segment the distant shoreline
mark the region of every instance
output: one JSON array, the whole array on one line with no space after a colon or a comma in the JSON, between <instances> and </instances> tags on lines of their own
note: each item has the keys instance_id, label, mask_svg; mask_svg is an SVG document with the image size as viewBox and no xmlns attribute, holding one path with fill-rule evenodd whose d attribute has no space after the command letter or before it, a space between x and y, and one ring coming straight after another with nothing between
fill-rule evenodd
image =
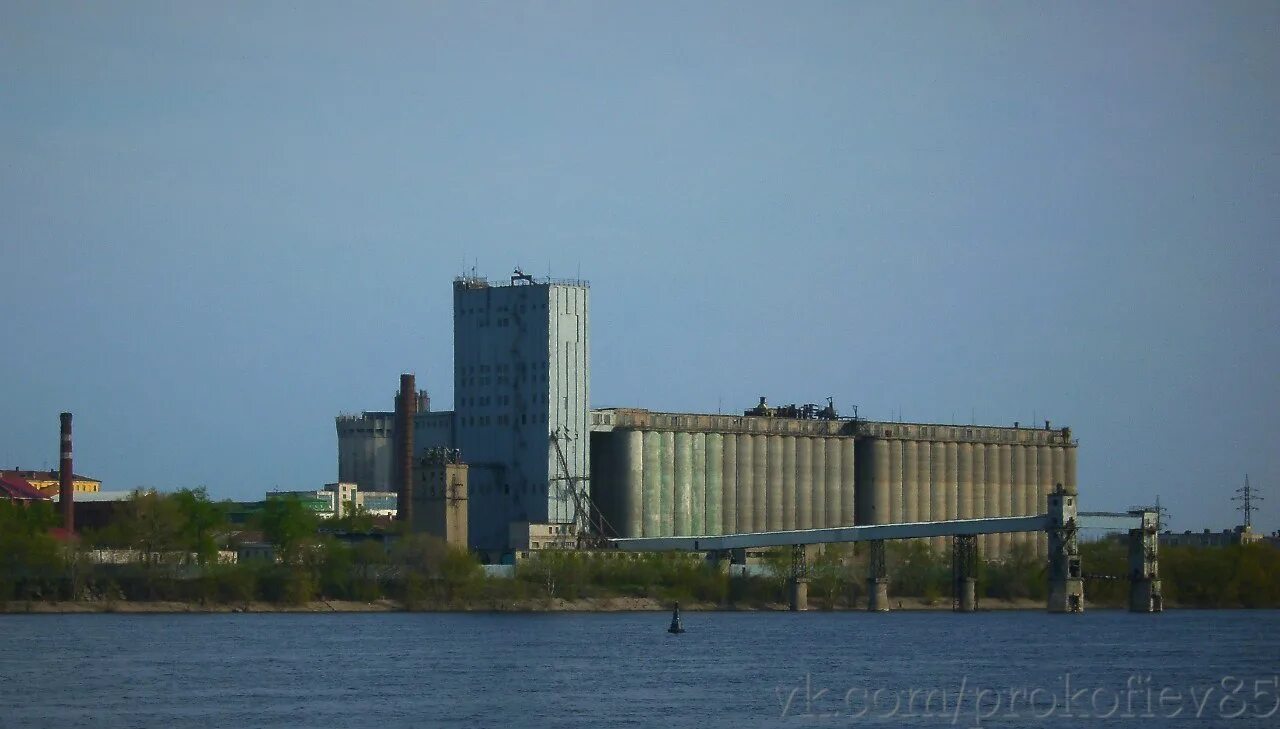
<instances>
[{"instance_id":1,"label":"distant shoreline","mask_svg":"<svg viewBox=\"0 0 1280 729\"><path fill-rule=\"evenodd\" d=\"M671 602L653 599L620 597L571 600L529 600L502 602L475 601L467 604L423 605L411 608L399 601L386 599L370 602L335 600L319 600L297 605L256 602L236 604L165 601L11 601L0 606L0 614L134 614L331 613L379 613L412 612L467 613L554 613L663 612L671 610ZM693 602L681 604L682 610L689 612L786 612L786 603L731 606ZM1045 611L1044 602L1032 600L985 600L979 603L979 612ZM892 611L911 612L950 612L952 607L949 598L928 604L919 598L902 597L900 602L892 599ZM865 612L865 607L842 607L831 610L813 605L808 612ZM1117 610L1117 606L1100 605L1086 607L1093 610Z\"/></svg>"}]
</instances>

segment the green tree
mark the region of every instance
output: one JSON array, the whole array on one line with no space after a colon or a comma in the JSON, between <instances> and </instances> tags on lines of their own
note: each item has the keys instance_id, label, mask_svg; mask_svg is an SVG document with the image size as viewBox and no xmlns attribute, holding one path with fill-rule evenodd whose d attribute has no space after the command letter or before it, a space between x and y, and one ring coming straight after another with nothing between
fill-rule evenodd
<instances>
[{"instance_id":1,"label":"green tree","mask_svg":"<svg viewBox=\"0 0 1280 729\"><path fill-rule=\"evenodd\" d=\"M340 517L335 517L328 520L327 526L336 531L359 534L367 534L372 532L374 528L374 517L366 508L352 500L344 503L344 515Z\"/></svg>"},{"instance_id":2,"label":"green tree","mask_svg":"<svg viewBox=\"0 0 1280 729\"><path fill-rule=\"evenodd\" d=\"M217 537L227 529L227 505L210 501L204 486L193 489L182 489L171 496L179 512L182 521L180 536L184 548L195 554L197 561L202 567L216 562L218 549Z\"/></svg>"},{"instance_id":3,"label":"green tree","mask_svg":"<svg viewBox=\"0 0 1280 729\"><path fill-rule=\"evenodd\" d=\"M400 577L406 606L413 610L422 606L429 600L451 600L466 596L472 586L479 586L480 567L471 554L465 550L454 547L436 536L410 533L397 539L391 551L390 560Z\"/></svg>"},{"instance_id":4,"label":"green tree","mask_svg":"<svg viewBox=\"0 0 1280 729\"><path fill-rule=\"evenodd\" d=\"M1120 579L1087 579L1085 586L1086 601L1096 606L1120 607L1127 604L1128 593L1128 546L1127 536L1121 539L1108 538L1094 541L1082 542L1080 546L1081 560L1084 572L1088 575L1114 577Z\"/></svg>"},{"instance_id":5,"label":"green tree","mask_svg":"<svg viewBox=\"0 0 1280 729\"><path fill-rule=\"evenodd\" d=\"M5 500L0 502L0 603L10 598L27 599L38 599L45 596L57 586L64 569L63 548L49 531L58 524L58 518L49 502L41 502L25 505Z\"/></svg>"},{"instance_id":6,"label":"green tree","mask_svg":"<svg viewBox=\"0 0 1280 729\"><path fill-rule=\"evenodd\" d=\"M979 586L987 596L1009 600L1018 599L1040 599L1045 597L1047 586L1045 564L1035 553L1031 545L1015 544L1003 560L988 562L980 567Z\"/></svg>"},{"instance_id":7,"label":"green tree","mask_svg":"<svg viewBox=\"0 0 1280 729\"><path fill-rule=\"evenodd\" d=\"M887 567L892 583L889 591L894 594L920 597L929 603L935 602L941 595L949 594L951 568L948 555L944 552L934 552L925 540L909 540L898 542L891 542L886 545L886 557Z\"/></svg>"},{"instance_id":8,"label":"green tree","mask_svg":"<svg viewBox=\"0 0 1280 729\"><path fill-rule=\"evenodd\" d=\"M860 565L854 560L852 544L828 544L810 564L811 589L824 599L827 609L835 609L839 595L856 594L856 585L861 574L865 572L865 566L859 571Z\"/></svg>"},{"instance_id":9,"label":"green tree","mask_svg":"<svg viewBox=\"0 0 1280 729\"><path fill-rule=\"evenodd\" d=\"M371 601L382 598L381 579L382 571L388 561L388 556L385 548L381 542L372 540L357 542L352 549L353 570L355 575L352 586L352 599Z\"/></svg>"},{"instance_id":10,"label":"green tree","mask_svg":"<svg viewBox=\"0 0 1280 729\"><path fill-rule=\"evenodd\" d=\"M257 522L268 541L274 545L281 561L287 564L295 564L299 562L304 549L314 542L319 521L317 515L303 504L295 495L269 498L257 516Z\"/></svg>"},{"instance_id":11,"label":"green tree","mask_svg":"<svg viewBox=\"0 0 1280 729\"><path fill-rule=\"evenodd\" d=\"M136 550L138 561L147 566L154 566L163 560L167 554L179 550L183 545L184 518L177 502L168 496L157 492L138 489L134 491L126 502L122 505L117 520L100 535L105 546Z\"/></svg>"}]
</instances>

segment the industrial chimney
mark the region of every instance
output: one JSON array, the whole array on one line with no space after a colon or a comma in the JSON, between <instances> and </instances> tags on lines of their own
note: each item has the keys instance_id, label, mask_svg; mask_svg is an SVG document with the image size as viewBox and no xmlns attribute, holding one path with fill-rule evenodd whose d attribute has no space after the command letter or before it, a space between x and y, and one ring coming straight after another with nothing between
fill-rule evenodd
<instances>
[{"instance_id":1,"label":"industrial chimney","mask_svg":"<svg viewBox=\"0 0 1280 729\"><path fill-rule=\"evenodd\" d=\"M417 394L414 375L410 373L401 374L396 410L396 471L399 478L397 486L397 520L406 523L411 529L412 521L413 472L414 418L417 407Z\"/></svg>"},{"instance_id":2,"label":"industrial chimney","mask_svg":"<svg viewBox=\"0 0 1280 729\"><path fill-rule=\"evenodd\" d=\"M59 474L59 496L63 527L69 534L74 532L74 514L72 440L72 413L63 411L60 415L60 451Z\"/></svg>"}]
</instances>

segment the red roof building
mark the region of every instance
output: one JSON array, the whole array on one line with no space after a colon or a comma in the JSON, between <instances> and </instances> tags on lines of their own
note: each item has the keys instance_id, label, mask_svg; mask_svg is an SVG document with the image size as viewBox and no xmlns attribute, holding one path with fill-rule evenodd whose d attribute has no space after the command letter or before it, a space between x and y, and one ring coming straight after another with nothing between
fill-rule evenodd
<instances>
[{"instance_id":1,"label":"red roof building","mask_svg":"<svg viewBox=\"0 0 1280 729\"><path fill-rule=\"evenodd\" d=\"M27 502L32 501L49 501L50 497L34 487L26 480L15 475L0 473L0 498L11 501Z\"/></svg>"}]
</instances>

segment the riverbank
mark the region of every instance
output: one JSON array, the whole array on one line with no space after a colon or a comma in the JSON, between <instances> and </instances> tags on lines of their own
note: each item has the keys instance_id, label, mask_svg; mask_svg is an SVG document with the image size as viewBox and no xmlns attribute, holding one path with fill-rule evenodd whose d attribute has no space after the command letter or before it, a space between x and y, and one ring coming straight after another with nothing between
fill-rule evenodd
<instances>
[{"instance_id":1,"label":"riverbank","mask_svg":"<svg viewBox=\"0 0 1280 729\"><path fill-rule=\"evenodd\" d=\"M86 614L103 613L126 614L226 613L373 613L418 611L425 612L521 612L528 613L669 611L671 603L650 598L612 597L574 600L552 600L472 601L467 603L443 605L423 605L411 609L401 601L386 599L369 602L337 600L318 600L295 605L254 601L241 604L184 602L178 601L14 601L0 606L0 614ZM682 610L693 612L720 611L724 612L787 611L786 603L771 603L729 606L710 603L688 602L681 604ZM890 601L894 611L951 611L951 600L926 601L920 598L905 597ZM1031 600L988 600L980 602L981 611L1044 610L1044 602ZM835 611L860 611L862 607L841 607ZM825 612L821 607L814 606L810 612Z\"/></svg>"}]
</instances>

